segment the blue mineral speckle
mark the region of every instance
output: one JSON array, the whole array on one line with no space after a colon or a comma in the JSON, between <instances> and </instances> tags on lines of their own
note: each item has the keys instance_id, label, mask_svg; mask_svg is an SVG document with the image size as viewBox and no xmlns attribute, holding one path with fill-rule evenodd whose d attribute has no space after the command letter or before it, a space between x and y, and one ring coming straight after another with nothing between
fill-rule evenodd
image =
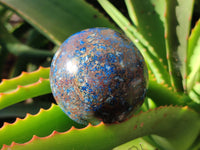
<instances>
[{"instance_id":1,"label":"blue mineral speckle","mask_svg":"<svg viewBox=\"0 0 200 150\"><path fill-rule=\"evenodd\" d=\"M85 42L82 40L80 40L80 45L83 45Z\"/></svg>"},{"instance_id":2,"label":"blue mineral speckle","mask_svg":"<svg viewBox=\"0 0 200 150\"><path fill-rule=\"evenodd\" d=\"M79 50L83 53L87 52L86 51L86 48L84 47Z\"/></svg>"},{"instance_id":3,"label":"blue mineral speckle","mask_svg":"<svg viewBox=\"0 0 200 150\"><path fill-rule=\"evenodd\" d=\"M70 36L60 47L54 57L51 65L50 78L51 89L58 104L61 108L70 118L79 123L83 124L87 124L90 122L93 124L97 124L98 120L107 123L119 122L124 120L128 117L143 103L147 89L146 89L148 77L147 71L143 57L133 43L122 34L107 28L90 28L92 29L87 29Z\"/></svg>"}]
</instances>

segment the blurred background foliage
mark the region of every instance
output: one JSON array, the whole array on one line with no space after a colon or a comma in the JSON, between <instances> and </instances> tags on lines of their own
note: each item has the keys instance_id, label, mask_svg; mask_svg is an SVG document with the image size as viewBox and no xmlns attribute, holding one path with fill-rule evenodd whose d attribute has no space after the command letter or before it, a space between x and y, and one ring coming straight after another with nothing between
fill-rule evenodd
<instances>
[{"instance_id":1,"label":"blurred background foliage","mask_svg":"<svg viewBox=\"0 0 200 150\"><path fill-rule=\"evenodd\" d=\"M12 78L20 75L22 71L31 72L37 70L39 66L49 67L54 53L55 53L59 45L60 44L51 40L45 35L38 30L28 22L21 17L15 12L4 6L0 6L0 80ZM0 126L2 126L4 121L10 122L14 122L16 117L20 117L21 118L25 117L26 113L36 114L41 107L46 109L50 107L52 102L55 103L55 101L51 94L41 96L37 97L28 100L24 102L19 103L4 109L5 110L0 110ZM38 52L39 50L42 54L29 53L27 58L27 54L19 54L21 53L16 51L18 51L18 47L11 47L11 51L4 46L3 40L9 40L16 41L21 45L27 46L27 51L32 50ZM86 2L99 11L98 13L92 15L95 18L102 14L108 19L110 23L106 23L113 28L119 29L117 26L109 16L103 9L97 1L93 0L87 0ZM76 31L71 30L66 28L68 31L64 36L63 40L72 34L79 31L79 30L91 27L95 27L94 22L90 22L91 25L86 26L82 24L84 23L78 25ZM118 8L122 11L124 15L128 17L128 13L124 1L118 1L112 0L111 2ZM2 37L4 32L6 37ZM79 18L74 17L75 20ZM38 101L33 101L33 99Z\"/></svg>"},{"instance_id":2,"label":"blurred background foliage","mask_svg":"<svg viewBox=\"0 0 200 150\"><path fill-rule=\"evenodd\" d=\"M86 28L102 26L112 28L119 31L123 30L112 19L96 0L80 0L64 2L53 0L49 2L37 0L31 1L25 1L21 0L17 1L13 0L0 0L0 80L13 78L20 75L23 71L30 72L37 70L40 66L49 67L53 56L60 44L69 36L74 33ZM42 108L46 109L50 107L51 103L55 103L52 93L28 99L27 100L13 105L0 110L0 128L4 122L14 122L17 117L24 118L27 113L36 114ZM124 1L109 0L114 5L131 23L131 19L126 5ZM190 33L200 17L200 0L195 1L194 9L191 20ZM143 139L139 139L138 143ZM27 6L32 6L28 8Z\"/></svg>"}]
</instances>

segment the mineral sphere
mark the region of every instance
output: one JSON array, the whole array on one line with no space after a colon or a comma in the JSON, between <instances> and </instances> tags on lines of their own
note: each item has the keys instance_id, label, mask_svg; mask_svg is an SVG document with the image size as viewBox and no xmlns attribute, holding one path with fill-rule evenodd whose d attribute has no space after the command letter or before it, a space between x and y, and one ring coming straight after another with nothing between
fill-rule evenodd
<instances>
[{"instance_id":1,"label":"mineral sphere","mask_svg":"<svg viewBox=\"0 0 200 150\"><path fill-rule=\"evenodd\" d=\"M89 123L96 124L102 121L105 123L111 123L120 122L128 118L136 110L141 106L144 101L147 89L148 73L144 59L139 51L131 41L122 34L107 28L91 28L79 32L69 37L60 47L56 53L52 61L50 73L50 81L52 92L56 101L63 111L73 120L81 124L87 124Z\"/></svg>"}]
</instances>

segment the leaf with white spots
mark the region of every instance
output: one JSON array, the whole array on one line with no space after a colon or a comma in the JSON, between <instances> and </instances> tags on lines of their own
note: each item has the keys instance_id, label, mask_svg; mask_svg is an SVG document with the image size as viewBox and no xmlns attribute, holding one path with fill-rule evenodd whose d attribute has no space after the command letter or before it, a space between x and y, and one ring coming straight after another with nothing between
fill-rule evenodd
<instances>
[{"instance_id":1,"label":"leaf with white spots","mask_svg":"<svg viewBox=\"0 0 200 150\"><path fill-rule=\"evenodd\" d=\"M189 36L189 32L191 21L192 12L194 3L194 0L186 0L188 1L182 0L165 0L166 4L165 23L165 32L166 44L167 52L168 66L172 84L174 89L177 91L181 91L186 90L186 82L187 72L186 68L187 54L187 41Z\"/></svg>"},{"instance_id":2,"label":"leaf with white spots","mask_svg":"<svg viewBox=\"0 0 200 150\"><path fill-rule=\"evenodd\" d=\"M158 56L161 60L164 65L167 66L166 53L165 41L164 36L164 15L165 1L161 0L135 0L125 0L129 15L132 21L135 25L138 30L153 48L153 49Z\"/></svg>"},{"instance_id":3,"label":"leaf with white spots","mask_svg":"<svg viewBox=\"0 0 200 150\"><path fill-rule=\"evenodd\" d=\"M170 85L170 78L168 73L164 65L163 66L162 57L161 59L157 59L159 58L155 50L154 49L147 41L137 29L136 29L133 24L132 26L128 19L107 0L100 0L98 1L100 4L104 9L118 25L126 34L133 42L137 47L140 51L148 64L149 69L152 71L155 76L158 83L165 83L169 85Z\"/></svg>"}]
</instances>

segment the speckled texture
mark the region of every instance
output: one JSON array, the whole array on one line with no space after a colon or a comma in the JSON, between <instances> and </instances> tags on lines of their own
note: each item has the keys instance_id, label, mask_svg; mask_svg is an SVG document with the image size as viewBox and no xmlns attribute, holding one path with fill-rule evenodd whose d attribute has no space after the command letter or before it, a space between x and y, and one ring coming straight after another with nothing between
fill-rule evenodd
<instances>
[{"instance_id":1,"label":"speckled texture","mask_svg":"<svg viewBox=\"0 0 200 150\"><path fill-rule=\"evenodd\" d=\"M145 97L148 74L143 57L133 43L123 35L113 30L106 28L93 28L84 30L69 37L61 46L55 55L51 64L50 81L53 94L57 102L64 112L72 119L79 123L84 124L91 123L96 124L101 120L107 123L111 123L123 121L135 111L143 102Z\"/></svg>"}]
</instances>

